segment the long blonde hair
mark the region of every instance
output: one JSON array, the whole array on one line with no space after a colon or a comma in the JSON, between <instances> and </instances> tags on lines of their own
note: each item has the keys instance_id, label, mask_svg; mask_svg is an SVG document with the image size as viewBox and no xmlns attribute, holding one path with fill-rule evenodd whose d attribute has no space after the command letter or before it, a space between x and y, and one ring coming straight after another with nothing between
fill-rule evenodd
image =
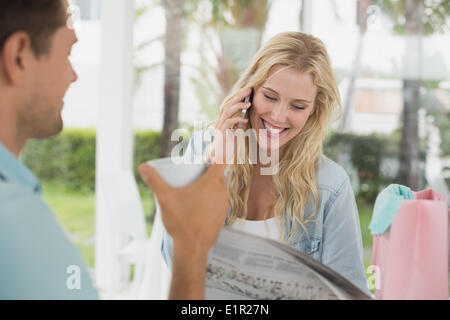
<instances>
[{"instance_id":1,"label":"long blonde hair","mask_svg":"<svg viewBox=\"0 0 450 320\"><path fill-rule=\"evenodd\" d=\"M281 240L290 240L298 230L298 224L306 232L306 224L313 220L318 208L319 196L317 177L317 162L322 153L322 145L331 122L341 115L341 105L339 93L331 66L329 57L322 41L310 35L298 32L286 32L277 35L270 40L257 52L252 61L233 88L230 95L225 100L221 108L222 115L224 105L238 93L243 88L256 88L262 85L268 78L270 72L274 66L283 66L312 75L314 84L317 88L314 110L299 134L288 142L280 159L278 172L273 177L274 182L277 193L277 199L273 208L275 217L278 217L278 222L281 228ZM227 225L232 225L237 218L245 219L247 215L247 205L253 174L253 165L249 162L247 149L245 164L233 164L228 166L227 185L230 196L232 213L227 220ZM305 208L310 196L314 202L315 208L311 215L305 216ZM287 214L293 227L286 236L285 232L285 225L283 211ZM246 127L251 127L250 121Z\"/></svg>"}]
</instances>

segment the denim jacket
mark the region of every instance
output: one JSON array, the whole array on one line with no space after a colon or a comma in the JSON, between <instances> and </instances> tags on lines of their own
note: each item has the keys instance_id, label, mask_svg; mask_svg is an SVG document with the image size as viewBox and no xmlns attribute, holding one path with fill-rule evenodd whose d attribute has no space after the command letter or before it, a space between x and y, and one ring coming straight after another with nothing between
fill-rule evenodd
<instances>
[{"instance_id":1,"label":"denim jacket","mask_svg":"<svg viewBox=\"0 0 450 320\"><path fill-rule=\"evenodd\" d=\"M361 231L359 217L354 195L348 175L343 168L325 156L320 156L318 166L319 205L314 222L305 224L309 237L304 232L302 228L298 226L298 231L291 240L284 239L286 244L307 254L336 271L369 295L363 262L363 252ZM205 150L205 143L202 138L203 134L196 132L190 141L184 157L194 157L201 156ZM170 269L172 265L172 239L164 230L161 252ZM285 214L285 235L289 234L293 224ZM305 216L311 214L314 208L313 201L308 201L305 210Z\"/></svg>"}]
</instances>

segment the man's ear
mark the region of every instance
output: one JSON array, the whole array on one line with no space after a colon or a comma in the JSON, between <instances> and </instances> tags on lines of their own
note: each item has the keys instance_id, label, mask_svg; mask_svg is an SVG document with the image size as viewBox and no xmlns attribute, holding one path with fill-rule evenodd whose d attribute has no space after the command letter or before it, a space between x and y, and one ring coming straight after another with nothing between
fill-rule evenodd
<instances>
[{"instance_id":1,"label":"man's ear","mask_svg":"<svg viewBox=\"0 0 450 320\"><path fill-rule=\"evenodd\" d=\"M8 37L3 46L3 51L0 57L3 71L7 82L11 85L16 85L23 81L25 75L25 71L30 67L31 60L34 56L31 46L31 40L28 34L24 32L17 32Z\"/></svg>"}]
</instances>

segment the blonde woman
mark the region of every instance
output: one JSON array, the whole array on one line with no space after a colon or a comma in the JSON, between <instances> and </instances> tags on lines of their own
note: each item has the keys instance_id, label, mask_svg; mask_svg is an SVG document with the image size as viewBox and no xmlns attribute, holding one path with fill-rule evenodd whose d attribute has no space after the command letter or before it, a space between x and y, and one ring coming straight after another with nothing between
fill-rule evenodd
<instances>
[{"instance_id":1,"label":"blonde woman","mask_svg":"<svg viewBox=\"0 0 450 320\"><path fill-rule=\"evenodd\" d=\"M219 118L214 127L214 136L225 137L228 129L236 129L241 122L244 129L253 129L260 133L255 135L258 150L278 154L278 171L272 175L260 174L265 166L257 159L256 163L251 161L249 142L245 145L244 162L228 164L226 175L231 207L225 224L253 233L280 241L309 255L338 272L368 294L363 262L362 241L357 207L348 175L341 167L323 155L322 146L331 122L339 116L341 110L340 97L327 52L322 42L313 36L297 32L288 32L277 35L258 51L249 66L235 85L230 95L222 105ZM206 152L202 134L197 133L191 140L186 156L201 155ZM170 236L165 233L162 246L162 254L171 268L172 243ZM251 107L243 100L253 92ZM242 109L247 109L248 120L240 117ZM214 139L214 147L223 140Z\"/></svg>"}]
</instances>

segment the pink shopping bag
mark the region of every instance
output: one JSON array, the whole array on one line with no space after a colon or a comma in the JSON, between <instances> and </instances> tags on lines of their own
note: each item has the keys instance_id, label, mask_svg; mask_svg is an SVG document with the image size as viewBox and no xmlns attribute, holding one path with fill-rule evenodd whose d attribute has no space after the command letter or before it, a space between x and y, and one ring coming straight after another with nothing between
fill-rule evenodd
<instances>
[{"instance_id":1,"label":"pink shopping bag","mask_svg":"<svg viewBox=\"0 0 450 320\"><path fill-rule=\"evenodd\" d=\"M414 200L404 200L401 205L390 227L385 233L374 235L372 264L379 272L378 279L380 283L376 286L375 299L448 299L449 237L449 219L446 197L430 189L414 193Z\"/></svg>"}]
</instances>

